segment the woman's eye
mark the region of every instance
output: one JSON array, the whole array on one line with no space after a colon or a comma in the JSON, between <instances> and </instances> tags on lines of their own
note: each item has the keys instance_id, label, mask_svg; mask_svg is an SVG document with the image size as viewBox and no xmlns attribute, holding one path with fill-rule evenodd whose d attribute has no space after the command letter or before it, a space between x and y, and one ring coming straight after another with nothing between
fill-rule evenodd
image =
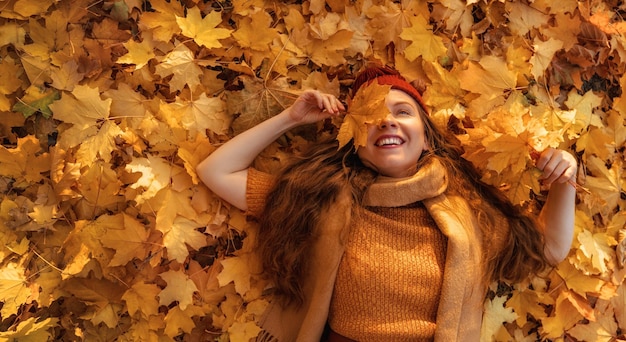
<instances>
[{"instance_id":1,"label":"woman's eye","mask_svg":"<svg viewBox=\"0 0 626 342\"><path fill-rule=\"evenodd\" d=\"M411 115L411 112L407 110L400 110L396 113L399 115L403 116L407 115Z\"/></svg>"}]
</instances>

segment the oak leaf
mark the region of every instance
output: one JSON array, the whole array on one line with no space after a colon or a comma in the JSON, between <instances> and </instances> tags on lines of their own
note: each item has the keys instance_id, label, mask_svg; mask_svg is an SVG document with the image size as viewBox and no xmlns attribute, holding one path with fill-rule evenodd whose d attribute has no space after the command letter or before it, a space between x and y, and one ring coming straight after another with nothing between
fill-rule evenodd
<instances>
[{"instance_id":1,"label":"oak leaf","mask_svg":"<svg viewBox=\"0 0 626 342\"><path fill-rule=\"evenodd\" d=\"M376 125L381 121L385 119L390 112L386 105L385 100L387 95L391 89L391 85L379 85L376 81L368 85L364 85L359 88L349 104L347 113L339 129L337 139L339 142L339 148L345 145L352 140L355 147L366 146L367 138L368 125Z\"/></svg>"}]
</instances>

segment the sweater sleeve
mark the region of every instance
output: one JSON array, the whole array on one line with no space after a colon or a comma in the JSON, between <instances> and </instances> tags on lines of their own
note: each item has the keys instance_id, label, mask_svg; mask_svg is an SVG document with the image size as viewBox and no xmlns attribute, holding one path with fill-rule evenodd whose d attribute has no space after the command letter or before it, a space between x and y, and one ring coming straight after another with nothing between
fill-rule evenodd
<instances>
[{"instance_id":1,"label":"sweater sleeve","mask_svg":"<svg viewBox=\"0 0 626 342\"><path fill-rule=\"evenodd\" d=\"M258 218L261 214L264 208L267 196L273 186L275 181L273 176L267 173L265 173L253 168L249 168L246 187L246 201L248 209L246 213L247 215Z\"/></svg>"}]
</instances>

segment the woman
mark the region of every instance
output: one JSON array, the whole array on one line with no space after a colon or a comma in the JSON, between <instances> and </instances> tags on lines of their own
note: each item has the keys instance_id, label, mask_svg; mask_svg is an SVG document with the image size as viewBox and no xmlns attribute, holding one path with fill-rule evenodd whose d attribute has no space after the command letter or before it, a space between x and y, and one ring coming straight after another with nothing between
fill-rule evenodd
<instances>
[{"instance_id":1,"label":"woman","mask_svg":"<svg viewBox=\"0 0 626 342\"><path fill-rule=\"evenodd\" d=\"M548 198L536 222L522 213L495 189L481 182L480 176L468 161L461 158L462 150L454 138L439 131L428 118L420 93L393 69L376 67L365 70L355 81L353 88L355 95L369 87L391 87L383 101L388 113L375 123L368 124L365 146L347 144L339 148L336 140L320 144L285 167L278 176L269 176L249 167L264 148L289 129L338 115L346 109L336 97L316 91L306 91L286 110L234 138L218 149L198 166L198 174L210 189L227 201L258 219L260 226L258 252L267 278L273 283L275 297L260 324L264 330L259 341L319 341L326 327L330 327L329 341L389 341L412 340L461 341L479 339L482 316L482 304L489 283L498 279L518 281L564 259L569 251L573 233L575 189L568 183L576 177L575 157L563 151L550 148L542 152L535 166L542 171L543 183L550 186Z\"/></svg>"}]
</instances>

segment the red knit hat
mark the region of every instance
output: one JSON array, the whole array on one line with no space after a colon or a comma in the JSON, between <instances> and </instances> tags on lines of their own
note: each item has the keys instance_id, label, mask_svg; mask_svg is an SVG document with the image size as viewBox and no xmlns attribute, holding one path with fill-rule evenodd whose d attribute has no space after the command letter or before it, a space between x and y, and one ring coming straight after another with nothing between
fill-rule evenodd
<instances>
[{"instance_id":1,"label":"red knit hat","mask_svg":"<svg viewBox=\"0 0 626 342\"><path fill-rule=\"evenodd\" d=\"M402 77L398 71L386 66L376 66L372 67L369 67L362 71L356 78L353 84L353 96L363 84L369 85L375 78L379 85L390 85L394 89L400 90L406 93L416 100L416 101L425 112L429 113L426 106L419 91Z\"/></svg>"}]
</instances>

